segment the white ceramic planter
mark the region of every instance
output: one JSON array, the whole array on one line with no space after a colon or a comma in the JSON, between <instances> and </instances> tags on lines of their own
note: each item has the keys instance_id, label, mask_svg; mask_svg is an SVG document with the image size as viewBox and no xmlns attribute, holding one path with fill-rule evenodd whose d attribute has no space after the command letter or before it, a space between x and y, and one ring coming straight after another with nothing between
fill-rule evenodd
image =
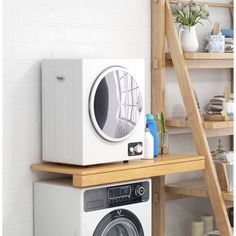
<instances>
[{"instance_id":1,"label":"white ceramic planter","mask_svg":"<svg viewBox=\"0 0 236 236\"><path fill-rule=\"evenodd\" d=\"M182 48L184 52L196 52L198 49L199 45L198 38L197 38L195 26L190 26L192 27L186 26L183 27L185 28L180 29L179 33L179 37L181 42Z\"/></svg>"}]
</instances>

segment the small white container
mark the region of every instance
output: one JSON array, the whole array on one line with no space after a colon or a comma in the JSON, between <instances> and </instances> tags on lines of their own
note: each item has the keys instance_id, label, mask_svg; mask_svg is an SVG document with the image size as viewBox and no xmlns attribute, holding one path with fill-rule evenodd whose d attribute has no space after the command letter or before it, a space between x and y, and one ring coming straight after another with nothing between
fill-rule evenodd
<instances>
[{"instance_id":1,"label":"small white container","mask_svg":"<svg viewBox=\"0 0 236 236\"><path fill-rule=\"evenodd\" d=\"M203 236L204 234L204 222L200 221L193 221L191 224L191 236Z\"/></svg>"},{"instance_id":2,"label":"small white container","mask_svg":"<svg viewBox=\"0 0 236 236\"><path fill-rule=\"evenodd\" d=\"M145 133L145 144L144 151L145 151L144 155L144 159L153 159L154 157L154 140L152 134L150 132L149 128L146 128Z\"/></svg>"},{"instance_id":3,"label":"small white container","mask_svg":"<svg viewBox=\"0 0 236 236\"><path fill-rule=\"evenodd\" d=\"M204 232L205 234L210 232L214 230L214 217L209 215L203 215L205 216L201 216L201 221L204 222Z\"/></svg>"},{"instance_id":4,"label":"small white container","mask_svg":"<svg viewBox=\"0 0 236 236\"><path fill-rule=\"evenodd\" d=\"M234 104L231 100L230 102L225 102L224 104L224 108L226 111L228 116L233 116L234 114Z\"/></svg>"}]
</instances>

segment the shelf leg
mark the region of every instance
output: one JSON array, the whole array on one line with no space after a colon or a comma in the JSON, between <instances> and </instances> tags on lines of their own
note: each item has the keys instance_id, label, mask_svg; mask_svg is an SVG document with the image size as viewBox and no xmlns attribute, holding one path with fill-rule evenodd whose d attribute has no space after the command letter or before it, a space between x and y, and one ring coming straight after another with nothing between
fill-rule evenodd
<instances>
[{"instance_id":1,"label":"shelf leg","mask_svg":"<svg viewBox=\"0 0 236 236\"><path fill-rule=\"evenodd\" d=\"M152 113L154 114L161 111L164 112L165 108L165 0L152 0L152 99L151 103L152 109Z\"/></svg>"},{"instance_id":2,"label":"shelf leg","mask_svg":"<svg viewBox=\"0 0 236 236\"><path fill-rule=\"evenodd\" d=\"M153 177L152 180L152 236L165 236L165 176L161 176L157 177Z\"/></svg>"}]
</instances>

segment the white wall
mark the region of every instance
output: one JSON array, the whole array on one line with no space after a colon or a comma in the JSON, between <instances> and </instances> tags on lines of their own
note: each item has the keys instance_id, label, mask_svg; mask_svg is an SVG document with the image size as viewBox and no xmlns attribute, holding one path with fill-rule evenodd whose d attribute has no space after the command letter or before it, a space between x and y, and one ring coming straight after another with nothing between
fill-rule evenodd
<instances>
[{"instance_id":1,"label":"white wall","mask_svg":"<svg viewBox=\"0 0 236 236\"><path fill-rule=\"evenodd\" d=\"M3 121L4 138L3 149L3 189L4 193L3 200L3 236L33 236L33 221L32 182L41 177L46 178L51 175L41 175L34 173L30 170L30 165L41 162L41 122L40 113L41 109L40 86L40 61L44 58L71 58L90 57L97 58L102 57L125 58L140 57L146 59L146 104L147 112L150 112L150 55L151 26L150 15L150 1L144 0L66 0L3 0L3 9L4 13L3 24L4 29L3 90L3 110L4 114ZM187 235L190 219L202 214L208 204L207 200L190 199L186 200L175 201L167 203L167 236L183 236ZM205 76L201 70L198 74L193 74L194 85L200 92L202 104L213 95L218 88L229 82L229 72L220 69L220 73L212 71ZM168 116L182 114L182 102L176 87L173 71L169 70L167 74L167 92ZM171 150L181 152L194 152L194 147L187 134L180 137L171 137ZM175 180L180 177L172 177L169 181ZM218 15L223 11L215 10Z\"/></svg>"}]
</instances>

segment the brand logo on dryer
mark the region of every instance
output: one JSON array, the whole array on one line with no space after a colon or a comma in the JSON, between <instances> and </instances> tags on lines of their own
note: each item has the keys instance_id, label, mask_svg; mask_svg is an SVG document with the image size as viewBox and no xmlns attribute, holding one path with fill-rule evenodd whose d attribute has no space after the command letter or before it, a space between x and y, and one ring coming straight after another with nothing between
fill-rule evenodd
<instances>
[{"instance_id":1,"label":"brand logo on dryer","mask_svg":"<svg viewBox=\"0 0 236 236\"><path fill-rule=\"evenodd\" d=\"M118 209L116 212L115 217L120 217L124 216L121 209Z\"/></svg>"}]
</instances>

